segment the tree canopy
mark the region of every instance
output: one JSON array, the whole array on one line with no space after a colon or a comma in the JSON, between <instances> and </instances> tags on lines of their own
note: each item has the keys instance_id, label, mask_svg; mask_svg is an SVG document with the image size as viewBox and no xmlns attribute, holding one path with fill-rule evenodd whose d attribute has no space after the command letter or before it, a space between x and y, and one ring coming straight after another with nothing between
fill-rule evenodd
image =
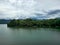
<instances>
[{"instance_id":1,"label":"tree canopy","mask_svg":"<svg viewBox=\"0 0 60 45\"><path fill-rule=\"evenodd\" d=\"M56 18L57 19L52 19L42 20L38 20L28 19L16 20L15 19L10 21L7 25L9 26L7 27L60 27L60 19Z\"/></svg>"}]
</instances>

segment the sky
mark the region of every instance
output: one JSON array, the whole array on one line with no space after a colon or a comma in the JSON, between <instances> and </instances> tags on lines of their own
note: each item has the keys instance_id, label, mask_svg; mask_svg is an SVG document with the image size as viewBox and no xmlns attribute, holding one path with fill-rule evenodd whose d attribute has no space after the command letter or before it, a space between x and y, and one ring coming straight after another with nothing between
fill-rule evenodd
<instances>
[{"instance_id":1,"label":"sky","mask_svg":"<svg viewBox=\"0 0 60 45\"><path fill-rule=\"evenodd\" d=\"M22 19L29 18L33 18L44 19L48 19L60 17L60 0L0 0L0 19L19 19L24 18Z\"/></svg>"}]
</instances>

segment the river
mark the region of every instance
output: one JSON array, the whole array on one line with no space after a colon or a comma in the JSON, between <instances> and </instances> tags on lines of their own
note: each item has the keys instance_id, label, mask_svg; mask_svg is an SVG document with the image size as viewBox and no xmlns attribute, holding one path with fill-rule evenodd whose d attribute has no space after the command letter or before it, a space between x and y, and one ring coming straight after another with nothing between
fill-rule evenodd
<instances>
[{"instance_id":1,"label":"river","mask_svg":"<svg viewBox=\"0 0 60 45\"><path fill-rule=\"evenodd\" d=\"M49 28L11 28L7 27L7 24L0 24L0 44L13 45L17 45L21 44L22 45L28 45L26 44L31 45L36 45L40 44L38 45L43 44L48 44L46 45L51 44L53 45L54 43L54 45L56 44L60 44L60 32L56 30L60 30L59 29Z\"/></svg>"}]
</instances>

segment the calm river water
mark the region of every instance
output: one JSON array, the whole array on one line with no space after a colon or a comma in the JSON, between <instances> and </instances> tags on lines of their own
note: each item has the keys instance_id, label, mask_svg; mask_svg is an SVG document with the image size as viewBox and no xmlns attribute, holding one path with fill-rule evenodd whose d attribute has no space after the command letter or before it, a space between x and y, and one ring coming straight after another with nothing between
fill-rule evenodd
<instances>
[{"instance_id":1,"label":"calm river water","mask_svg":"<svg viewBox=\"0 0 60 45\"><path fill-rule=\"evenodd\" d=\"M7 27L7 24L0 24L0 44L13 45L28 45L26 44L31 45L35 45L46 44L46 45L50 44L54 45L53 44L55 45L58 44L56 45L60 44L60 32L56 30L60 30L59 29L47 28L11 28Z\"/></svg>"}]
</instances>

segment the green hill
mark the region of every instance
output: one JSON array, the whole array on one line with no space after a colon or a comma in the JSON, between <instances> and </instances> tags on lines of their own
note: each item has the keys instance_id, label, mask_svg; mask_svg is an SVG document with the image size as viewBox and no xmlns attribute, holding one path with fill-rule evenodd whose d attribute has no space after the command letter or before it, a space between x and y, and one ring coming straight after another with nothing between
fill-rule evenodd
<instances>
[{"instance_id":1,"label":"green hill","mask_svg":"<svg viewBox=\"0 0 60 45\"><path fill-rule=\"evenodd\" d=\"M19 20L15 20L15 19L10 21L7 25L9 27L60 27L60 18L55 18L57 19L53 19L41 20L35 20L29 19Z\"/></svg>"}]
</instances>

